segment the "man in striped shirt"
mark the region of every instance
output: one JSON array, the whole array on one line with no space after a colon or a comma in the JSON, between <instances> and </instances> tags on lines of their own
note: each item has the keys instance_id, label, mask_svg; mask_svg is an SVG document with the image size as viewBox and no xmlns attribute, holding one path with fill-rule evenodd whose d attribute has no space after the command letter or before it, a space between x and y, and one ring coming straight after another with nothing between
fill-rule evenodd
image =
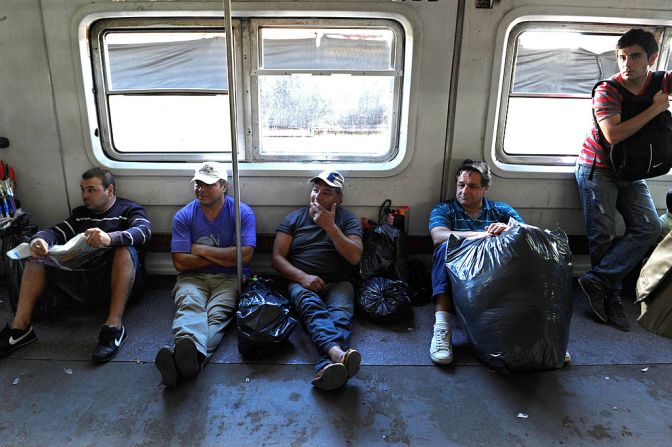
<instances>
[{"instance_id":1,"label":"man in striped shirt","mask_svg":"<svg viewBox=\"0 0 672 447\"><path fill-rule=\"evenodd\" d=\"M617 89L605 82L596 88L593 100L593 107L599 128L595 124L586 139L577 161L576 177L581 197L591 260L591 269L579 278L580 287L587 298L593 311L600 320L624 331L629 330L629 324L622 308L621 299L622 279L639 262L660 234L660 225L654 203L644 180L630 181L618 180L611 168L609 157L609 147L630 137L669 106L668 95L672 86L672 72L667 72L663 79L662 90L656 93L650 106L642 112L627 120L621 118L623 96ZM658 54L658 45L652 33L639 29L632 29L621 36L617 44L616 53L619 73L611 77L634 95L645 95L652 76L649 67L656 61ZM624 237L615 238L616 210L622 215L626 228Z\"/></svg>"},{"instance_id":2,"label":"man in striped shirt","mask_svg":"<svg viewBox=\"0 0 672 447\"><path fill-rule=\"evenodd\" d=\"M430 349L431 359L438 364L450 364L453 359L451 333L447 315L453 312L450 282L445 264L446 243L451 236L462 238L489 237L496 236L508 230L508 223L511 218L521 223L525 222L514 209L506 203L489 201L485 196L491 181L490 169L485 162L466 159L458 169L456 175L456 199L437 204L431 211L429 222L429 228L435 248L433 258L432 278L434 299L436 308L434 329Z\"/></svg>"},{"instance_id":3,"label":"man in striped shirt","mask_svg":"<svg viewBox=\"0 0 672 447\"><path fill-rule=\"evenodd\" d=\"M97 362L107 362L115 356L128 337L122 322L122 317L128 297L140 290L141 276L137 250L148 242L151 236L151 225L143 208L134 202L116 197L114 177L107 169L93 168L83 173L80 185L84 205L73 209L70 217L54 227L40 231L30 240L30 249L34 262L27 262L23 274L16 313L13 321L0 332L0 357L37 340L31 324L34 307L47 286L55 286L76 300L97 303L109 303L108 317L100 332L98 344L93 353L93 360ZM39 261L47 258L49 248L55 245L62 245L80 233L84 234L88 244L95 248L94 257L83 265L81 270L67 271L46 265Z\"/></svg>"}]
</instances>

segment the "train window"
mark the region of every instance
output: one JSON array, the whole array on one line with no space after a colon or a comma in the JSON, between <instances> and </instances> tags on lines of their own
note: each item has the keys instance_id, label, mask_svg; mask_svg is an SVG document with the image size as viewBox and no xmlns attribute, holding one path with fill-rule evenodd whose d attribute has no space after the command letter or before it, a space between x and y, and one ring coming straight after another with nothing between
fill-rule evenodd
<instances>
[{"instance_id":1,"label":"train window","mask_svg":"<svg viewBox=\"0 0 672 447\"><path fill-rule=\"evenodd\" d=\"M381 19L280 19L240 18L233 21L237 82L240 161L252 162L308 162L316 160L383 162L392 160L399 152L400 119L402 103L404 31L397 21ZM95 118L99 132L96 137L108 158L124 161L188 161L209 158L230 160L229 85L227 71L225 35L221 20L205 18L139 18L98 19L91 27L89 38L95 96Z\"/></svg>"},{"instance_id":2,"label":"train window","mask_svg":"<svg viewBox=\"0 0 672 447\"><path fill-rule=\"evenodd\" d=\"M187 27L181 27L169 22L146 19L106 20L93 25L91 38L97 108L101 143L109 157L122 160L179 160L212 157L215 153L230 159L230 125L225 34L220 22L208 20L195 21Z\"/></svg>"},{"instance_id":3,"label":"train window","mask_svg":"<svg viewBox=\"0 0 672 447\"><path fill-rule=\"evenodd\" d=\"M618 72L614 49L620 35L630 28L619 25L602 25L538 22L523 22L512 29L509 35L502 96L497 132L496 151L497 158L505 162L522 164L573 165L592 122L591 105L591 89L598 80L607 78Z\"/></svg>"},{"instance_id":4,"label":"train window","mask_svg":"<svg viewBox=\"0 0 672 447\"><path fill-rule=\"evenodd\" d=\"M257 118L252 130L251 158L258 160L329 160L362 161L389 160L396 155L398 140L400 95L403 70L402 63L403 35L399 26L390 21L322 20L294 22L290 20L259 20L250 22L255 50L251 79L253 115Z\"/></svg>"}]
</instances>

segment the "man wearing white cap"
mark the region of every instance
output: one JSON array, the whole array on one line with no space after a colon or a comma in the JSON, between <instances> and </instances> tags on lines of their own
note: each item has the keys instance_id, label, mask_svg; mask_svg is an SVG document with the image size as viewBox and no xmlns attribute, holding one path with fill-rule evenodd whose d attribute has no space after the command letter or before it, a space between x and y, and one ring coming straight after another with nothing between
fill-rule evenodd
<instances>
[{"instance_id":1,"label":"man wearing white cap","mask_svg":"<svg viewBox=\"0 0 672 447\"><path fill-rule=\"evenodd\" d=\"M171 248L173 263L179 274L173 292L177 309L173 322L174 349L167 345L157 352L156 365L165 386L175 388L181 379L187 379L197 375L205 362L217 349L222 339L225 329L234 316L239 293L237 280L234 200L225 194L228 186L226 168L217 162L206 162L197 167L192 181L196 198L177 212L173 220ZM245 274L250 275L249 267L256 244L255 217L251 207L240 202L242 255Z\"/></svg>"},{"instance_id":2,"label":"man wearing white cap","mask_svg":"<svg viewBox=\"0 0 672 447\"><path fill-rule=\"evenodd\" d=\"M340 206L343 199L344 178L339 172L327 169L309 180L313 183L308 206L290 213L277 229L272 256L272 266L284 277L290 281L289 288L290 299L303 321L320 353L320 359L315 368L316 373L311 383L319 389L328 390L340 387L358 372L361 361L361 353L349 347L354 301L354 289L349 281L354 267L360 261L363 250L361 225L358 219L350 212Z\"/></svg>"}]
</instances>

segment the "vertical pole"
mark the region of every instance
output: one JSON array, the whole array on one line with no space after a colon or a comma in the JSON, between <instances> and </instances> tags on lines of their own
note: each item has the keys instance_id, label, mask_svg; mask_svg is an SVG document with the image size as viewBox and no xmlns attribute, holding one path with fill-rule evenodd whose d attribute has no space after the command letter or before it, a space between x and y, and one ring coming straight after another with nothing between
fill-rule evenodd
<instances>
[{"instance_id":1,"label":"vertical pole","mask_svg":"<svg viewBox=\"0 0 672 447\"><path fill-rule=\"evenodd\" d=\"M231 0L224 0L225 37L227 52L228 88L230 116L232 167L232 177L234 188L235 223L236 237L236 259L239 290L242 291L243 273L241 238L240 192L240 185L238 167L238 146L236 92L236 76L234 52L232 20L231 13Z\"/></svg>"}]
</instances>

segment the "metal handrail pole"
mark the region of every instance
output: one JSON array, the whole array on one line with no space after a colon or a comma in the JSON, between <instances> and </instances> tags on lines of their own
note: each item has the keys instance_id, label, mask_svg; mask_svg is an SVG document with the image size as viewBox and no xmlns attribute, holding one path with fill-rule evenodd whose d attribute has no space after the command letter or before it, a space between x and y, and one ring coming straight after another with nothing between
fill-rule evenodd
<instances>
[{"instance_id":1,"label":"metal handrail pole","mask_svg":"<svg viewBox=\"0 0 672 447\"><path fill-rule=\"evenodd\" d=\"M233 33L231 13L231 0L224 0L225 39L226 43L228 79L228 91L229 99L232 158L232 178L234 186L235 232L236 230L236 257L237 273L239 289L242 291L243 278L243 270L241 236L240 191L239 173L238 166L238 147L236 93L236 87L235 65L233 41Z\"/></svg>"}]
</instances>

